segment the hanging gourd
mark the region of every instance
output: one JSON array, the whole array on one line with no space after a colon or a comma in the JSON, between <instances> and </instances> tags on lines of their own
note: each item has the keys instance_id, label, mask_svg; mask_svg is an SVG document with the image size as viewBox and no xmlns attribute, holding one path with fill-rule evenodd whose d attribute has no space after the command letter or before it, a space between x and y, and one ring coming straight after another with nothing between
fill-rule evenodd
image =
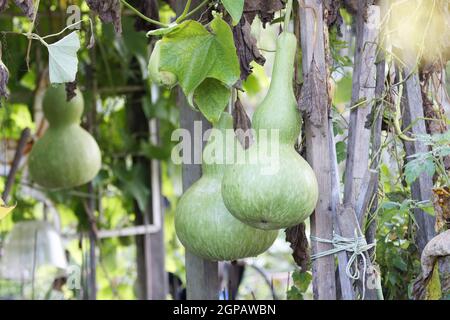
<instances>
[{"instance_id":1,"label":"hanging gourd","mask_svg":"<svg viewBox=\"0 0 450 320\"><path fill-rule=\"evenodd\" d=\"M45 188L54 189L69 188L85 184L93 179L101 168L101 155L97 143L91 135L79 125L84 107L83 97L80 91L76 89L76 96L67 102L65 86L51 87L46 91L43 103L44 114L49 123L49 128L33 147L29 157L29 169L32 180Z\"/></svg>"},{"instance_id":2,"label":"hanging gourd","mask_svg":"<svg viewBox=\"0 0 450 320\"><path fill-rule=\"evenodd\" d=\"M300 134L301 126L301 118L293 90L293 77L295 56L297 47L297 41L295 35L287 31L286 22L284 31L279 35L276 45L276 53L271 84L267 95L254 114L252 123L256 134L255 142L246 152L246 161L239 162L227 169L222 184L222 193L225 205L234 216L241 221L251 226L265 230L285 228L301 223L312 213L318 199L318 186L314 172L307 162L297 153L294 146ZM290 9L285 15L290 15ZM248 159L256 159L254 162Z\"/></svg>"},{"instance_id":3,"label":"hanging gourd","mask_svg":"<svg viewBox=\"0 0 450 320\"><path fill-rule=\"evenodd\" d=\"M255 256L267 250L273 243L277 236L278 231L266 231L253 228L241 222L233 217L226 208L223 202L221 194L221 182L227 163L231 163L234 156L234 147L240 147L235 139L225 139L227 129L233 130L232 118L229 114L223 113L218 123L214 128L203 153L203 176L189 188L180 199L175 214L175 227L178 238L189 251L200 257L214 261L235 260L247 257Z\"/></svg>"},{"instance_id":4,"label":"hanging gourd","mask_svg":"<svg viewBox=\"0 0 450 320\"><path fill-rule=\"evenodd\" d=\"M160 40L155 43L151 56L149 60L148 68L150 80L151 80L158 85L165 86L170 88L174 87L177 83L177 79L176 75L170 72L160 70L160 66L161 46L162 40Z\"/></svg>"}]
</instances>

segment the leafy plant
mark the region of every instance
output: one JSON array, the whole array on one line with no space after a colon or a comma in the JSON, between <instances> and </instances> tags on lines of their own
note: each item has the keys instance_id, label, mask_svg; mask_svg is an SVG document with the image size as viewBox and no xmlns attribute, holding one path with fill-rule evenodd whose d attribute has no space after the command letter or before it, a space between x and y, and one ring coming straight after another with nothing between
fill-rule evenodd
<instances>
[{"instance_id":1,"label":"leafy plant","mask_svg":"<svg viewBox=\"0 0 450 320\"><path fill-rule=\"evenodd\" d=\"M287 293L287 299L290 300L304 300L305 294L307 291L310 285L312 280L312 275L308 272L304 272L296 271L292 273L293 284Z\"/></svg>"},{"instance_id":2,"label":"leafy plant","mask_svg":"<svg viewBox=\"0 0 450 320\"><path fill-rule=\"evenodd\" d=\"M209 25L209 30L198 21L188 20L178 25L149 32L149 35L163 35L160 47L160 61L159 70L174 73L191 106L197 107L210 122L217 122L222 112L228 103L230 95L230 88L238 81L240 74L239 63L230 26L222 18L217 13Z\"/></svg>"},{"instance_id":3,"label":"leafy plant","mask_svg":"<svg viewBox=\"0 0 450 320\"><path fill-rule=\"evenodd\" d=\"M385 297L388 299L410 299L409 295L412 284L420 269L420 257L414 242L415 218L414 220L413 209L419 208L431 214L433 213L433 208L430 202L420 202L410 199L408 194L400 192L391 192L386 195L386 201L382 202L377 211L378 220L376 260L380 267L382 276L382 285Z\"/></svg>"},{"instance_id":4,"label":"leafy plant","mask_svg":"<svg viewBox=\"0 0 450 320\"><path fill-rule=\"evenodd\" d=\"M426 135L418 135L417 139L425 144L425 145L430 147L430 151L427 152L417 153L409 157L410 161L405 166L405 179L410 184L412 183L424 172L430 176L432 176L437 172L439 175L438 182L447 186L450 186L450 180L444 164L444 158L450 155L450 131L442 134Z\"/></svg>"}]
</instances>

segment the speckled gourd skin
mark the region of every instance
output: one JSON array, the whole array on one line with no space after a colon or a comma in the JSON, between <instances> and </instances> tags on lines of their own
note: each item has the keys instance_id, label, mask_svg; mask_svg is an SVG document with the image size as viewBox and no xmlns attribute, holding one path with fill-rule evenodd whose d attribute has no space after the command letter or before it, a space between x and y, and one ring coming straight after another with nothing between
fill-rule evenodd
<instances>
[{"instance_id":1,"label":"speckled gourd skin","mask_svg":"<svg viewBox=\"0 0 450 320\"><path fill-rule=\"evenodd\" d=\"M175 214L175 227L178 238L189 251L202 258L215 261L228 261L255 256L267 250L273 243L277 237L278 231L266 231L253 228L241 222L232 216L224 205L221 193L221 183L226 164L209 164L203 163L203 176L189 188L180 199ZM226 129L232 129L232 120L230 115L223 114L217 128L221 130ZM232 145L226 145L226 157L233 156ZM215 140L208 142L208 147L214 146ZM204 152L204 160L207 153Z\"/></svg>"},{"instance_id":2,"label":"speckled gourd skin","mask_svg":"<svg viewBox=\"0 0 450 320\"><path fill-rule=\"evenodd\" d=\"M32 180L43 187L51 189L58 189L69 188L85 184L93 179L101 168L101 154L97 143L93 137L79 125L84 106L82 94L77 89L77 95L70 101L66 102L66 92L64 86L50 87L45 94L43 105L44 114L49 123L49 127L45 133L34 145L29 157L29 169Z\"/></svg>"},{"instance_id":3,"label":"speckled gourd skin","mask_svg":"<svg viewBox=\"0 0 450 320\"><path fill-rule=\"evenodd\" d=\"M283 32L277 40L277 50L271 84L267 95L253 116L253 127L256 131L256 142L246 151L247 159L257 158L259 162L253 163L247 161L242 164L238 163L228 168L224 176L222 184L222 193L225 205L232 214L241 221L253 227L268 230L285 228L299 224L312 214L318 199L318 187L316 177L310 165L293 149L300 132L301 118L293 90L293 76L295 55L297 46L297 41L293 33ZM273 145L258 131L262 129L271 130L278 130L279 138L279 170L271 174L266 173L261 169L268 166L258 156L262 145Z\"/></svg>"}]
</instances>

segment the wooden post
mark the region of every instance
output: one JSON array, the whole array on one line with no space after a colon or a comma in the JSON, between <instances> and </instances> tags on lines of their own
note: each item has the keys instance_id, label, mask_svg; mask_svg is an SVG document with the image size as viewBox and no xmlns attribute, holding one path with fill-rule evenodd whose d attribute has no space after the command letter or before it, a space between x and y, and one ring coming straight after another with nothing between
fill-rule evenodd
<instances>
[{"instance_id":1,"label":"wooden post","mask_svg":"<svg viewBox=\"0 0 450 320\"><path fill-rule=\"evenodd\" d=\"M311 217L311 235L331 240L333 234L332 194L331 185L331 169L329 145L329 130L328 126L329 108L328 85L328 68L326 58L326 48L325 44L328 31L323 19L323 0L305 0L303 5L299 6L300 25L303 71L305 81L300 101L300 107L304 112L307 161L310 163L318 179L320 197L314 213ZM335 272L335 263L333 254L313 261L313 290L315 299L336 300ZM313 254L331 249L331 245L313 241L312 246Z\"/></svg>"},{"instance_id":2,"label":"wooden post","mask_svg":"<svg viewBox=\"0 0 450 320\"><path fill-rule=\"evenodd\" d=\"M374 195L368 215L367 221L370 221L365 233L367 242L371 243L375 241L377 226L376 210L379 202L377 190L379 185L379 165L381 158L381 152L382 143L381 138L384 109L384 91L386 78L385 74L386 68L386 61L383 53L380 51L378 55L378 61L376 66L377 72L375 95L377 100L372 111L372 129L371 146L372 150L371 157L372 164L370 169L376 172L375 183L372 188L372 190L367 191ZM373 255L375 248L369 250L369 256ZM362 223L360 217L358 217L361 225Z\"/></svg>"},{"instance_id":3,"label":"wooden post","mask_svg":"<svg viewBox=\"0 0 450 320\"><path fill-rule=\"evenodd\" d=\"M164 231L164 210L161 189L161 176L160 163L158 160L152 159L150 162L151 198L151 206L150 210L152 214L153 219L151 223L156 225L156 219L160 219L160 231L150 234L149 261L151 273L151 282L149 298L153 300L163 300L167 298L168 288L168 275L165 269L165 254ZM150 139L153 144L157 144L159 138L158 135L158 124L156 119L152 119L149 124L150 130Z\"/></svg>"},{"instance_id":4,"label":"wooden post","mask_svg":"<svg viewBox=\"0 0 450 320\"><path fill-rule=\"evenodd\" d=\"M332 197L331 205L333 214L334 230L337 234L343 234L338 223L338 215L340 208L340 193L341 193L339 172L336 152L334 134L329 134L330 144L331 175ZM347 252L342 251L337 254L338 264L338 276L339 282L337 282L337 298L344 300L355 300L355 293L353 289L353 284L350 278L346 274L346 267L348 263L348 259ZM329 121L329 132L332 133L333 127L332 119L330 116Z\"/></svg>"},{"instance_id":5,"label":"wooden post","mask_svg":"<svg viewBox=\"0 0 450 320\"><path fill-rule=\"evenodd\" d=\"M372 106L375 102L376 70L376 51L377 47L376 43L379 31L380 9L378 6L370 6L367 10L367 21L364 20L365 13L363 1L360 1L360 7L357 14L356 47L355 52L351 108L349 127L344 193L344 205L355 207L357 199L361 190L364 178L368 176L369 162L369 154L370 128L366 128L366 121L372 110Z\"/></svg>"},{"instance_id":6,"label":"wooden post","mask_svg":"<svg viewBox=\"0 0 450 320\"><path fill-rule=\"evenodd\" d=\"M199 258L186 250L186 265L187 299L192 300L213 300L218 299L219 290L218 266L217 262L213 262ZM201 135L205 131L210 128L210 125L199 112L195 112L189 107L185 98L180 89L178 103L181 108L181 113L180 117L181 127L188 130L191 135L192 148L191 150L192 160L202 156L199 154L195 155L194 152L199 152L201 148L195 148L195 145L200 146L204 145L201 136L194 136L195 126L199 129L201 124ZM183 184L183 191L187 190L193 183L201 177L201 165L193 163L191 164L183 164L182 176Z\"/></svg>"},{"instance_id":7,"label":"wooden post","mask_svg":"<svg viewBox=\"0 0 450 320\"><path fill-rule=\"evenodd\" d=\"M376 70L377 42L379 32L380 10L379 6L368 6L366 19L366 6L360 1L356 24L357 26L355 57L355 65L353 77L352 97L348 139L343 206L338 212L337 222L343 237L354 238L356 234L363 237L358 215L363 216L369 199L372 195L374 182L378 175L369 172L369 154L371 130L365 126L373 106L375 102L375 91L377 74ZM373 268L367 253L365 253L367 257L367 267L365 271L366 283L363 283L363 276L358 282L360 290L365 287L365 299L377 300L377 288L368 285L368 280L375 276Z\"/></svg>"},{"instance_id":8,"label":"wooden post","mask_svg":"<svg viewBox=\"0 0 450 320\"><path fill-rule=\"evenodd\" d=\"M418 75L407 68L404 71L405 84L402 104L403 103L404 108L403 123L404 128L411 126L409 131L414 135L426 134L426 129L423 108L423 103L420 84ZM434 224L436 219L419 208L415 208L414 213L415 219L417 223L418 229L416 233L416 241L420 254L426 245L435 235ZM420 201L432 199L432 191L433 185L432 178L426 173L422 173L416 181L411 186L412 199ZM405 140L406 158L416 153L427 152L429 148L422 142L418 141L410 142Z\"/></svg>"},{"instance_id":9,"label":"wooden post","mask_svg":"<svg viewBox=\"0 0 450 320\"><path fill-rule=\"evenodd\" d=\"M186 262L187 300L213 300L218 299L219 291L218 263L202 259L186 251ZM198 112L193 111L180 89L179 91L177 105L181 108L180 121L181 128L188 130L191 136L191 153L192 159L201 159L201 153L195 155L195 152L199 152L201 148L195 148L195 145L203 147L205 143L202 140L202 136L194 136L195 125L201 125L201 134L211 127L204 117ZM193 183L201 177L201 165L190 162L193 164L183 164L182 172L183 190L187 190ZM179 16L184 9L185 1L176 1L176 11ZM193 0L191 6L193 8L201 2L198 0Z\"/></svg>"}]
</instances>

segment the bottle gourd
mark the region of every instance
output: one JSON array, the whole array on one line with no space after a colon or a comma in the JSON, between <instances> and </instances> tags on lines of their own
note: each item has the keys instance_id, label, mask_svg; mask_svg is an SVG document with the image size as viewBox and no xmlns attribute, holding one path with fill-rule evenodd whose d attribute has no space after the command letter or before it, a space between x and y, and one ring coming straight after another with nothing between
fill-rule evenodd
<instances>
[{"instance_id":1,"label":"bottle gourd","mask_svg":"<svg viewBox=\"0 0 450 320\"><path fill-rule=\"evenodd\" d=\"M293 90L293 75L297 41L295 35L284 30L277 39L275 60L273 70L272 79L268 93L254 114L252 122L256 135L255 143L246 151L247 161L233 165L225 173L222 185L222 191L224 202L229 211L239 220L251 226L265 230L285 228L301 223L313 212L318 198L318 187L315 175L311 167L297 152L294 147L301 130L301 118ZM273 158L268 157L264 153L264 148L272 151L277 150ZM278 133L277 144L273 144L274 130ZM273 165L273 169L266 171L264 170ZM247 159L257 159L254 163Z\"/></svg>"},{"instance_id":2,"label":"bottle gourd","mask_svg":"<svg viewBox=\"0 0 450 320\"><path fill-rule=\"evenodd\" d=\"M92 180L97 174L101 166L101 156L99 148L93 137L79 125L84 107L84 101L81 93L78 89L74 98L67 102L65 87L61 85L56 87L51 87L46 91L43 102L43 108L44 114L49 123L49 127L45 133L34 145L29 157L29 169L32 180L45 188L54 189L70 188L84 184Z\"/></svg>"},{"instance_id":3,"label":"bottle gourd","mask_svg":"<svg viewBox=\"0 0 450 320\"><path fill-rule=\"evenodd\" d=\"M239 143L235 141L224 141L226 129L233 130L232 117L224 112L218 123L214 128L203 153L203 176L191 186L184 194L180 200L175 213L175 228L177 236L185 247L191 252L200 257L213 261L232 260L248 257L255 256L267 250L273 243L277 237L278 231L266 231L253 228L241 222L233 217L224 205L221 194L221 183L224 172L230 157L234 157L234 149Z\"/></svg>"},{"instance_id":4,"label":"bottle gourd","mask_svg":"<svg viewBox=\"0 0 450 320\"><path fill-rule=\"evenodd\" d=\"M168 71L164 71L160 70L160 66L161 48L162 40L158 40L155 44L150 58L148 66L149 76L151 80L155 83L160 86L164 86L170 88L174 87L177 83L177 79L176 75Z\"/></svg>"}]
</instances>

